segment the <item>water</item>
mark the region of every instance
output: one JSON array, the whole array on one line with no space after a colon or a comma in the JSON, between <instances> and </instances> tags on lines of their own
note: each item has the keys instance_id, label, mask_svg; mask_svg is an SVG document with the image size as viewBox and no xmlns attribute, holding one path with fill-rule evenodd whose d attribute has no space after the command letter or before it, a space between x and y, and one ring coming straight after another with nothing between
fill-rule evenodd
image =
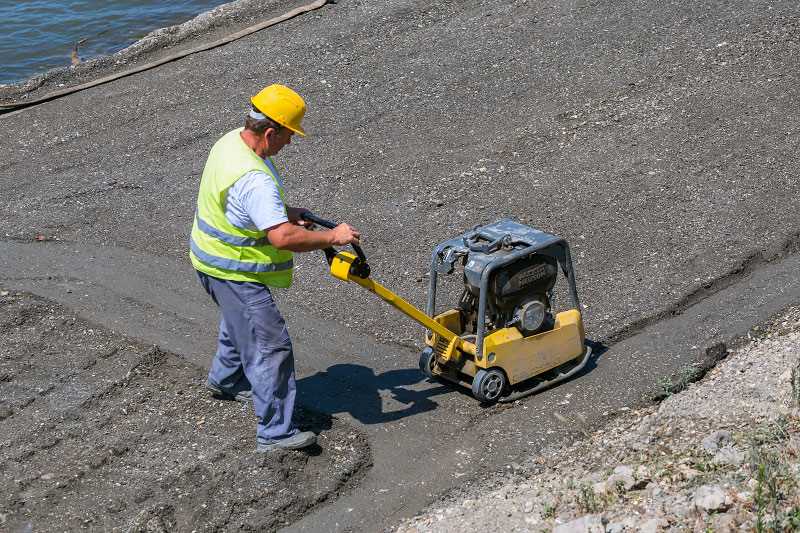
<instances>
[{"instance_id":1,"label":"water","mask_svg":"<svg viewBox=\"0 0 800 533\"><path fill-rule=\"evenodd\" d=\"M55 67L70 65L70 55L73 45L81 39L88 39L80 46L79 55L83 60L100 55L107 55L124 48L155 29L183 22L213 7L225 3L225 0L72 0L53 1L43 0L22 1L0 0L0 83L16 83Z\"/></svg>"}]
</instances>

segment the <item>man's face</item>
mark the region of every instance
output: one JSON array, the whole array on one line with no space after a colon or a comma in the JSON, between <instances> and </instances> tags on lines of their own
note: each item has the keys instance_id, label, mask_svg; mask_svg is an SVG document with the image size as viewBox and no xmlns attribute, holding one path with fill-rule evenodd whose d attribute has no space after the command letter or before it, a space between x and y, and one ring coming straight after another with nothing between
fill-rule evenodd
<instances>
[{"instance_id":1,"label":"man's face","mask_svg":"<svg viewBox=\"0 0 800 533\"><path fill-rule=\"evenodd\" d=\"M285 146L291 143L291 138L294 132L287 128L283 127L277 132L273 129L269 129L265 132L266 150L266 155L271 156L275 155Z\"/></svg>"}]
</instances>

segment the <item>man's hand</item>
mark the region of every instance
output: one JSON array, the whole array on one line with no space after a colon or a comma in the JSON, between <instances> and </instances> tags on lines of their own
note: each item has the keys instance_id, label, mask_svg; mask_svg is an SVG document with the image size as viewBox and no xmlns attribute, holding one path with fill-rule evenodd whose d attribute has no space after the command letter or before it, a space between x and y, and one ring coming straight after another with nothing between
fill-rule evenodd
<instances>
[{"instance_id":1,"label":"man's hand","mask_svg":"<svg viewBox=\"0 0 800 533\"><path fill-rule=\"evenodd\" d=\"M360 232L348 224L343 223L330 230L332 243L330 244L337 246L343 246L351 244L360 244Z\"/></svg>"}]
</instances>

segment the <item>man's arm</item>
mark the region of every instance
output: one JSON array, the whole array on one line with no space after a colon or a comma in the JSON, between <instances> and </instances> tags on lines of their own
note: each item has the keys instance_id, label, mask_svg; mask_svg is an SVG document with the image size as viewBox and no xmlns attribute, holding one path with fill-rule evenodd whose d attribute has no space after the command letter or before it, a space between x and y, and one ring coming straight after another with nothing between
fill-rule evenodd
<instances>
[{"instance_id":1,"label":"man's arm","mask_svg":"<svg viewBox=\"0 0 800 533\"><path fill-rule=\"evenodd\" d=\"M332 230L310 231L300 215L308 209L285 206L278 190L271 178L261 171L254 171L241 178L229 191L228 202L239 202L249 218L255 226L265 232L271 245L277 248L297 252L303 252L321 249L331 246L342 246L353 243L358 243L360 233L347 224L341 224Z\"/></svg>"},{"instance_id":2,"label":"man's arm","mask_svg":"<svg viewBox=\"0 0 800 533\"><path fill-rule=\"evenodd\" d=\"M271 245L277 248L294 252L304 252L322 249L332 246L343 246L354 243L359 244L360 233L348 224L341 224L330 230L311 231L291 222L285 222L264 230Z\"/></svg>"}]
</instances>

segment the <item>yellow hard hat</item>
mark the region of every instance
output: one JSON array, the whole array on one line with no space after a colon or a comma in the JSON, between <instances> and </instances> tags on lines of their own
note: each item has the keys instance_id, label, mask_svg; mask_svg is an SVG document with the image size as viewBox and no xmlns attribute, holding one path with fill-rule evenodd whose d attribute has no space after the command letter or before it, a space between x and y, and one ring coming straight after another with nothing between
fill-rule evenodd
<instances>
[{"instance_id":1,"label":"yellow hard hat","mask_svg":"<svg viewBox=\"0 0 800 533\"><path fill-rule=\"evenodd\" d=\"M283 126L302 136L306 136L301 123L306 110L305 102L300 95L288 87L278 84L273 84L263 89L250 99L253 106L266 116Z\"/></svg>"}]
</instances>

